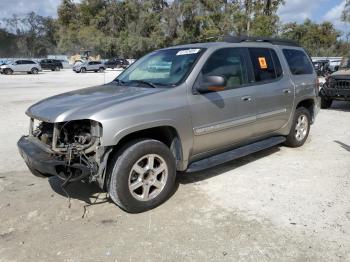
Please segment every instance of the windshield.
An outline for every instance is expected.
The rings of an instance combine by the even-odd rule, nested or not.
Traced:
[[[340,68],[350,68],[350,57],[348,58],[344,58],[341,63]]]
[[[186,76],[190,73],[190,71],[203,50],[199,48],[178,48],[176,49],[170,49],[155,51],[143,57],[137,61],[122,73],[115,81],[124,85],[133,85],[136,83],[155,87],[162,86],[175,86],[182,82]]]

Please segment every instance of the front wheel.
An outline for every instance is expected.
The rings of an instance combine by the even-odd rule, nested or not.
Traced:
[[[311,117],[310,113],[307,109],[303,107],[298,107],[295,112],[294,119],[290,132],[286,139],[285,145],[289,146],[290,147],[298,147],[302,146],[305,142],[309,134],[311,121]]]
[[[98,72],[102,73],[106,70],[102,67],[100,67],[98,71]]]
[[[13,74],[13,70],[9,68],[4,70],[4,74],[9,75],[9,74]]]
[[[111,199],[120,207],[126,211],[132,213],[139,213],[154,208],[168,199],[174,187],[176,174],[176,166],[174,157],[169,148],[161,142],[156,140],[144,139],[146,140],[136,140],[129,143],[122,149],[120,153],[113,155],[112,160],[108,169],[107,173],[110,178],[108,189]]]

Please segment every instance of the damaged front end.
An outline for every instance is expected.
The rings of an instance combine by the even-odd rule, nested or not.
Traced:
[[[29,135],[21,138],[18,142],[19,151],[32,173],[36,175],[47,176],[55,175],[64,180],[64,184],[80,180],[97,181],[100,187],[103,188],[107,161],[108,156],[112,149],[108,147],[101,146],[102,124],[92,120],[78,120],[55,123],[40,121],[31,118],[30,122]]]

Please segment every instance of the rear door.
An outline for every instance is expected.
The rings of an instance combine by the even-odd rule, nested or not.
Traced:
[[[299,98],[305,95],[309,95],[310,93],[314,92],[315,88],[316,80],[316,74],[312,65],[311,59],[309,57],[302,48],[296,49],[286,47],[282,49],[282,51],[284,56],[288,64],[290,71],[290,76],[295,86]]]
[[[225,90],[203,94],[193,92],[188,98],[191,109],[194,137],[193,154],[211,153],[218,150],[232,146],[238,143],[243,143],[251,138],[256,118],[255,109],[255,87],[250,85],[251,75],[247,65],[249,57],[246,48],[224,48],[215,51],[207,60],[200,73],[194,85],[194,91],[197,85],[201,85],[203,79],[207,76],[223,76],[227,82]]]
[[[288,74],[284,74],[282,68],[280,60],[275,49],[271,48],[256,47],[254,48],[249,48],[250,59],[253,69],[256,89],[257,124],[253,136],[258,137],[280,129],[287,124],[292,111],[294,98],[294,87]]]

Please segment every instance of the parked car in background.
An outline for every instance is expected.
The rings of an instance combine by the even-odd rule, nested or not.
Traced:
[[[350,101],[350,57],[348,58],[344,58],[340,65],[339,70],[335,72],[326,78],[326,81],[320,91],[321,103],[321,108],[325,109],[331,107],[333,100]]]
[[[31,60],[17,60],[6,63],[5,65],[0,66],[0,73],[7,74],[12,74],[16,72],[26,72],[32,74],[38,74],[42,69],[39,63],[36,62]]]
[[[66,93],[43,100],[31,106],[26,112],[29,117],[29,133],[18,141],[19,150],[32,173],[38,176],[54,175],[62,179],[63,185],[82,180],[98,183],[101,188],[107,190],[112,200],[123,209],[129,212],[141,212],[156,207],[165,201],[173,193],[177,171],[199,171],[282,143],[291,147],[300,147],[307,141],[311,125],[315,120],[319,104],[316,73],[309,57],[303,48],[289,40],[229,37],[222,42],[200,43],[170,47],[155,51],[141,58],[125,70],[111,83]]]
[[[64,68],[63,67],[62,63],[58,60],[52,59],[44,59],[40,61],[40,64],[43,70],[59,71]]]
[[[105,65],[100,61],[87,61],[80,64],[75,64],[73,67],[73,71],[75,71],[77,73],[84,73],[88,71],[100,72],[104,72],[105,68]]]
[[[330,65],[330,61],[328,60],[317,60],[319,61],[314,61],[313,64],[315,68],[316,72],[318,76],[322,76],[325,77],[331,74],[332,72],[329,67]]]
[[[68,60],[57,60],[60,61],[62,63],[63,69],[67,69],[71,68],[71,65],[70,65]]]
[[[128,67],[129,66],[129,62],[125,59],[117,58],[112,58],[114,59],[110,59],[106,62],[105,63],[106,68],[112,68],[110,69],[119,68],[124,68],[124,69]]]

